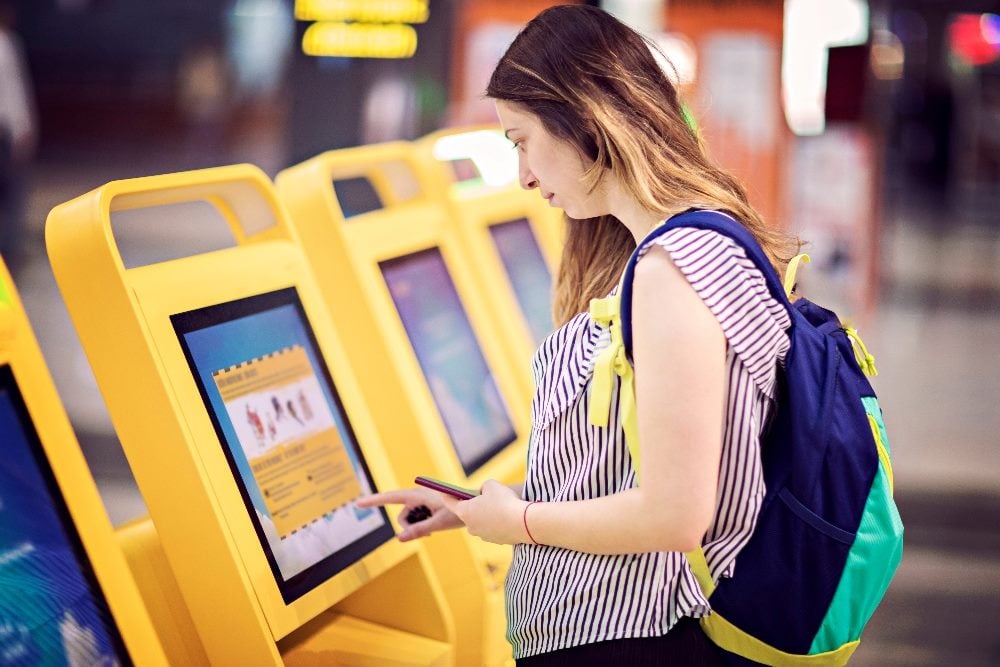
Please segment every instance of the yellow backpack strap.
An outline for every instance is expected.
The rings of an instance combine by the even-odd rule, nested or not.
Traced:
[[[786,653],[760,640],[739,629],[717,613],[713,613],[700,619],[701,627],[712,642],[726,650],[764,665],[770,665],[780,667],[842,667],[846,665],[859,644],[859,640],[854,640],[828,652],[808,655]]]
[[[800,263],[808,263],[812,261],[809,255],[804,253],[795,256],[790,261],[786,270],[783,285],[786,296],[790,298],[791,294],[796,282],[797,273]]]
[[[716,585],[711,575],[703,549],[700,547],[685,554],[694,575],[698,582],[704,596],[707,600],[715,590]]]
[[[851,342],[858,364],[865,375],[872,377],[878,374],[875,364],[875,358],[870,354],[855,328],[845,325],[844,330]],[[812,260],[809,255],[803,253],[792,258],[787,267],[783,283],[786,297],[790,297],[796,282],[797,273],[800,263],[808,263]]]
[[[634,375],[632,367],[627,360],[623,348],[616,362],[615,370],[621,378],[619,393],[620,416],[623,426],[626,443],[633,461],[637,482],[639,478],[640,468],[638,441],[638,429],[636,403],[634,384]]]
[[[615,375],[620,376],[619,397],[620,419],[623,426],[626,442],[638,477],[639,459],[636,406],[633,369],[627,358],[622,335],[620,317],[620,299],[617,293],[609,297],[591,300],[590,316],[596,322],[609,328],[611,339],[609,346],[599,354],[595,362],[588,414],[589,424],[607,428],[611,406]]]
[[[610,330],[611,341],[608,347],[600,353],[595,362],[588,414],[588,423],[600,427],[607,427],[611,406],[611,399],[615,374],[622,379],[619,388],[620,418],[637,479],[639,474],[638,431],[633,369],[627,358],[621,327],[620,300],[625,275],[623,274],[615,293],[608,297],[591,300],[589,312],[591,319]]]
[[[607,427],[611,404],[611,399],[615,360],[617,351],[615,343],[614,331],[618,329],[620,297],[616,294],[602,299],[591,299],[589,313],[592,320],[612,331],[611,345],[600,353],[595,362],[588,416],[589,422],[594,426]]]

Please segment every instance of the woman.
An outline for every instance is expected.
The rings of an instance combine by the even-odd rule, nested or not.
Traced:
[[[490,480],[476,499],[459,501],[417,489],[366,498],[361,504],[404,503],[402,540],[462,525],[472,534],[492,542],[516,545],[506,584],[508,632],[519,665],[596,664],[714,664],[722,659],[694,620],[710,611],[683,553],[702,545],[713,578],[733,575],[738,553],[752,532],[763,492],[758,439],[772,409],[775,374],[788,345],[788,314],[768,293],[762,276],[731,239],[710,231],[677,228],[658,238],[640,260],[634,275],[632,323],[642,481],[638,483],[614,406],[609,429],[591,426],[587,418],[594,359],[609,343],[608,331],[586,314],[590,300],[611,294],[635,245],[666,218],[692,208],[721,210],[751,230],[780,270],[794,247],[766,228],[739,184],[708,160],[697,135],[687,126],[677,93],[642,37],[597,7],[565,5],[543,11],[523,29],[498,64],[487,89],[506,134],[518,152],[521,184],[564,210],[569,219],[567,240],[555,291],[555,311],[560,327],[538,349],[533,366],[537,384],[526,483],[515,489]],[[421,503],[433,510],[429,519],[411,523],[404,516]]]

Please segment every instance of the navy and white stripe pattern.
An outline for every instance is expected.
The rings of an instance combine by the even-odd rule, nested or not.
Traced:
[[[734,576],[736,557],[753,530],[764,490],[758,439],[773,405],[777,367],[787,353],[789,318],[783,307],[770,296],[763,277],[739,246],[725,236],[712,231],[682,228],[662,234],[654,243],[665,249],[722,325],[727,342],[727,372],[728,390],[717,511],[703,544],[712,576]],[[549,546],[518,544],[515,548],[506,584],[508,636],[517,659],[572,646],[620,638],[661,636],[683,616],[703,617],[710,609],[683,555],[674,551],[611,556],[589,554]],[[607,428],[591,426],[587,417],[589,387],[596,357],[610,342],[609,332],[581,312],[547,338],[536,353],[532,366],[537,388],[532,407],[533,422],[524,495],[526,500],[571,501],[613,494],[635,486],[635,475],[619,421],[616,394]]]

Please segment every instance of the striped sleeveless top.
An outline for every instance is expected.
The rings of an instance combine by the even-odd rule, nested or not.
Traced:
[[[654,243],[665,249],[722,326],[727,343],[727,401],[716,513],[702,544],[713,578],[734,576],[737,555],[751,535],[764,492],[759,446],[760,434],[771,413],[776,387],[776,372],[788,349],[788,313],[769,293],[762,274],[733,241],[713,231],[680,228],[661,235]],[[507,636],[518,659],[563,648],[613,639],[662,636],[682,617],[704,617],[710,609],[682,552],[660,552],[619,555],[596,555],[543,545],[517,544],[506,580]],[[610,333],[581,312],[543,341],[532,362],[536,385],[524,496],[527,501],[573,501],[613,494],[637,485],[619,419],[616,395],[606,429],[588,424],[588,397],[595,359],[610,342]]]

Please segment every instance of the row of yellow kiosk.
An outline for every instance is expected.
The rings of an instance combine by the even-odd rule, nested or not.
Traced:
[[[0,636],[1,664],[278,665],[503,665],[512,662],[504,633],[503,579],[512,552],[451,530],[417,542],[399,543],[391,513],[353,505],[359,494],[411,485],[414,475],[429,475],[473,487],[490,478],[511,482],[522,480],[530,428],[531,352],[551,328],[550,287],[561,238],[559,213],[516,184],[516,165],[498,175],[494,149],[511,150],[495,128],[440,132],[415,142],[398,142],[328,152],[281,172],[273,182],[255,166],[240,165],[112,182],[51,210],[45,236],[52,268],[150,516],[112,528],[6,269],[0,271]],[[129,267],[116,240],[117,223],[182,216],[192,202],[210,206],[233,235],[233,246]]]

